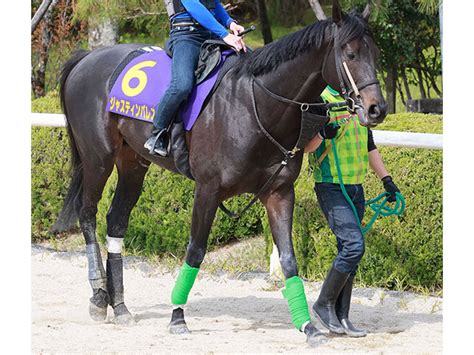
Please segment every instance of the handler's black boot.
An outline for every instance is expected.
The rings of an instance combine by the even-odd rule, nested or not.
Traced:
[[[358,329],[353,326],[348,317],[350,308],[351,297],[352,293],[354,276],[349,276],[349,277],[338,298],[336,304],[336,314],[346,334],[351,337],[363,337],[367,335],[367,331],[362,329]]]
[[[151,155],[159,155],[163,157],[168,156],[169,152],[169,140],[168,133],[167,129],[154,129],[151,135],[145,143],[144,146],[147,149]]]
[[[117,324],[126,325],[134,323],[133,317],[126,307],[124,303],[123,269],[123,263],[121,253],[108,253],[108,257],[106,266],[107,280],[108,278],[107,286],[110,299],[110,304],[114,311],[115,318],[114,322]]]
[[[318,299],[313,306],[313,310],[315,315],[327,329],[336,334],[345,334],[345,331],[336,314],[335,308],[337,299],[349,276],[349,274],[340,272],[332,265],[324,282]]]

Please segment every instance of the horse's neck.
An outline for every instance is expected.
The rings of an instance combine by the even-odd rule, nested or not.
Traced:
[[[321,89],[320,93],[325,86],[322,77],[322,69],[325,53],[319,51],[322,55],[317,56],[316,51],[310,51],[294,59],[282,64],[278,69],[262,77],[261,80],[265,86],[281,96],[302,102],[314,102],[320,94],[316,95],[315,90],[319,91]]]
[[[294,59],[283,64],[276,70],[260,77],[259,80],[269,89],[273,92],[279,95],[292,100],[311,103],[317,101],[321,93],[326,85],[323,80],[322,75],[322,71],[323,63],[325,59],[327,46],[316,52],[316,50],[310,51]],[[257,95],[258,110],[261,114],[262,120],[274,136],[290,141],[294,139],[293,135],[298,132],[300,123],[300,106],[293,104],[283,103],[275,99],[268,96],[259,89],[255,88],[260,92]]]

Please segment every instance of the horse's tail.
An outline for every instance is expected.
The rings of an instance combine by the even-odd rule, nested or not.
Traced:
[[[79,217],[79,212],[82,205],[82,191],[83,173],[82,163],[75,141],[74,136],[68,121],[68,114],[65,99],[66,80],[73,69],[82,59],[90,53],[90,51],[80,50],[75,52],[69,60],[62,67],[60,79],[60,100],[62,109],[66,117],[66,127],[68,135],[71,154],[71,158],[72,176],[70,186],[61,211],[55,223],[51,229],[51,233],[57,233],[69,230],[76,226],[77,221]]]

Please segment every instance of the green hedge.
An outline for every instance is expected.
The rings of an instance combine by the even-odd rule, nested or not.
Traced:
[[[194,183],[182,177],[152,165],[145,180],[143,191],[137,206],[132,213],[126,240],[126,247],[146,254],[169,253],[179,256],[183,255],[188,242],[192,208]],[[34,127],[32,131],[32,230],[33,238],[51,237],[48,230],[54,222],[60,210],[69,185],[69,149],[66,130],[62,128]],[[216,218],[209,241],[210,245],[219,245],[237,237],[253,236],[262,232],[261,220],[263,215],[263,207],[257,206],[240,221],[229,219],[219,212]],[[106,234],[105,218],[117,183],[117,174],[115,170],[108,181],[100,202],[97,217],[97,226],[98,234],[103,240]],[[228,202],[228,208],[239,209],[248,201],[244,196]]]
[[[415,149],[379,147],[387,167],[405,197],[407,204],[405,215],[401,217],[387,217],[377,220],[373,229],[367,236],[366,253],[360,266],[358,281],[364,284],[392,288],[407,287],[436,289],[442,287],[442,151]],[[127,249],[135,253],[183,256],[188,242],[193,198],[193,182],[152,165],[147,175],[141,197],[132,213],[126,240]],[[34,239],[52,237],[48,232],[60,209],[69,183],[69,153],[66,131],[62,128],[32,128],[32,235]],[[296,200],[293,235],[297,260],[301,275],[310,279],[322,279],[337,252],[335,240],[318,206],[313,189],[313,182],[305,159],[302,171],[296,185]],[[221,245],[233,239],[253,236],[264,231],[266,239],[271,240],[263,207],[258,203],[239,221],[231,220],[219,211],[209,239],[209,246]],[[441,133],[442,129],[442,116],[403,113],[391,116],[377,129],[404,130]],[[103,241],[106,233],[105,217],[113,195],[117,177],[115,170],[106,186],[99,205],[98,222],[98,235]],[[58,112],[59,108],[55,94],[48,97],[34,101],[32,106],[34,111]],[[382,183],[370,172],[365,187],[368,198],[374,197],[383,191]],[[229,200],[229,208],[239,209],[248,201],[249,195]]]
[[[179,257],[184,254],[189,240],[194,182],[153,165],[147,174],[142,193],[136,208],[132,212],[125,242],[128,250],[149,255],[169,253]],[[70,160],[67,133],[64,128],[33,127],[32,135],[32,239],[53,237],[48,231],[55,221],[61,208],[69,183],[69,168]],[[231,220],[219,211],[216,217],[209,240],[209,246],[221,245],[237,237],[242,238],[256,235],[262,232],[261,221],[264,213],[262,205],[257,205],[244,215],[241,221]],[[106,215],[111,202],[117,181],[117,174],[114,170],[104,190],[97,216],[97,228],[99,238],[104,241],[106,233]],[[52,93],[43,98],[33,101],[31,109],[35,112],[61,112],[56,93]],[[244,196],[227,201],[226,206],[232,210],[240,210],[247,202],[250,196]]]
[[[148,254],[170,253],[178,257],[184,254],[190,233],[190,224],[193,201],[194,182],[153,165],[149,169],[139,201],[132,213],[126,239],[126,247],[133,251]],[[67,134],[65,128],[56,128],[34,127],[32,133],[32,239],[52,237],[48,230],[55,221],[60,210],[69,184],[69,164],[70,160]],[[239,221],[228,219],[219,210],[209,240],[209,245],[221,245],[238,236],[243,237],[253,236],[262,232],[261,220],[263,215],[263,206],[256,206]],[[97,217],[98,236],[103,240],[106,234],[106,214],[112,200],[117,180],[117,174],[114,170],[104,190]],[[226,207],[237,210],[244,205],[249,198],[243,196],[228,202]]]

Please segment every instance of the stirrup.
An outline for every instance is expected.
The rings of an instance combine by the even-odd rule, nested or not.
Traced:
[[[144,146],[149,152],[149,154],[154,155],[159,155],[163,157],[165,157],[169,155],[169,138],[168,141],[168,146],[166,147],[157,147],[158,140],[165,134],[169,131],[166,129],[162,129],[160,130],[156,129],[154,130],[153,130],[151,135],[145,143]],[[167,142],[162,142],[165,143]]]

